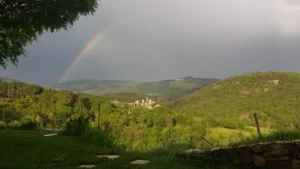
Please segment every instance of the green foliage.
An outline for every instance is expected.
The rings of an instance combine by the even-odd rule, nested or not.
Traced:
[[[287,141],[296,140],[300,139],[300,132],[296,130],[286,130],[284,131],[280,130],[262,136],[261,138],[257,137],[251,138],[247,138],[241,141],[234,144],[232,145],[244,145],[258,143],[266,142],[277,141]]]
[[[0,119],[7,124],[7,128],[56,129],[65,129],[68,135],[78,136],[85,140],[99,140],[104,143],[102,137],[112,139],[115,146],[128,151],[139,151],[143,152],[150,151],[174,144],[188,144],[203,149],[231,145],[257,136],[253,114],[257,113],[263,135],[269,134],[278,131],[292,129],[299,129],[299,100],[297,95],[300,91],[300,75],[296,73],[277,73],[267,72],[234,77],[216,83],[179,100],[174,110],[164,106],[152,109],[148,109],[141,107],[133,107],[123,103],[113,104],[104,97],[79,94],[68,91],[57,91],[50,89],[44,89],[38,94],[27,91],[25,85],[19,85],[23,89],[11,94],[8,90],[14,87],[16,83],[3,83],[6,87],[4,97],[0,97]],[[32,127],[24,127],[27,121]],[[80,118],[84,119],[82,123],[77,122]],[[99,138],[94,137],[96,133],[100,134]],[[22,92],[33,94],[25,96]],[[278,84],[274,84],[274,80],[279,80]],[[211,143],[206,142],[203,137]]]
[[[55,0],[41,1],[33,0],[35,1],[13,0],[2,0],[0,3],[0,29],[1,35],[0,46],[1,50],[0,55],[0,63],[5,69],[7,61],[11,61],[13,64],[17,64],[19,55],[25,55],[25,46],[31,43],[35,40],[45,31],[49,31],[53,32],[59,30],[63,28],[66,29],[72,26],[75,21],[82,15],[86,16],[86,15],[94,13],[97,7],[97,0],[79,0],[59,1]]]
[[[185,115],[179,114],[164,106],[159,107],[151,110],[141,107],[134,107],[124,104],[113,104],[105,98],[96,96],[91,96],[68,91],[56,91],[52,89],[44,89],[39,92],[35,92],[25,84],[21,83],[11,95],[10,90],[17,86],[15,82],[10,83],[0,82],[0,85],[5,85],[4,95],[0,97],[0,118],[7,124],[9,129],[56,130],[64,130],[64,135],[75,136],[79,136],[82,140],[98,142],[109,144],[106,140],[115,140],[109,145],[114,145],[120,148],[132,151],[148,151],[161,148],[171,144],[180,144],[191,143],[185,138],[190,136],[184,131],[180,127],[188,126],[196,123],[193,118]],[[194,140],[198,139],[205,134],[201,132],[204,126],[199,125],[198,129],[193,131]],[[177,125],[176,119],[186,119]],[[30,93],[26,95],[23,93]]]
[[[6,123],[2,121],[0,121],[0,129],[5,129],[6,127]]]
[[[30,130],[34,130],[38,129],[38,127],[37,123],[32,120],[26,120],[28,119],[24,120],[21,120],[21,129]]]
[[[278,129],[296,129],[300,119],[299,109],[300,101],[299,92],[300,94],[300,74],[291,72],[257,72],[228,78],[208,86],[176,101],[172,106],[182,113],[186,113],[190,116],[201,117],[203,124],[208,127],[222,127],[230,129],[240,129],[244,126],[255,126],[253,114],[257,112],[261,127],[264,127]]]
[[[8,125],[9,128],[12,129],[20,129],[22,125],[20,121],[14,120],[15,121],[11,121]]]
[[[74,119],[70,120],[66,123],[66,129],[65,127],[64,133],[65,135],[74,136],[82,136],[86,130],[89,130],[89,126],[88,122],[84,121],[86,120],[76,119],[72,120]]]

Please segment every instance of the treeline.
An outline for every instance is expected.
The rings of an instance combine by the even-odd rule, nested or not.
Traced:
[[[91,128],[98,129],[102,131],[108,131],[110,137],[114,139],[116,146],[129,150],[136,150],[141,151],[150,150],[166,146],[173,143],[184,144],[198,144],[196,145],[207,144],[201,140],[201,137],[205,135],[205,128],[191,117],[175,112],[168,108],[163,106],[152,110],[139,107],[132,107],[126,104],[113,104],[105,98],[80,94],[70,91],[57,91],[53,89],[44,89],[36,85],[29,85],[19,82],[12,82],[8,83],[0,82],[0,113],[0,127],[7,129],[56,129],[58,130],[70,127],[70,121],[77,121],[83,118]]]

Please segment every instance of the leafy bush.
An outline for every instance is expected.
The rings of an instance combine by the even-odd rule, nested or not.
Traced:
[[[64,132],[64,134],[72,136],[79,136],[83,135],[84,132],[90,128],[89,125],[89,123],[81,118],[76,118],[78,119],[72,119],[67,122]]]
[[[20,129],[29,130],[36,130],[38,127],[36,123],[34,121],[30,120],[22,120],[21,123]]]
[[[82,133],[81,138],[83,140],[88,142],[92,142],[92,143],[111,148],[114,147],[113,140],[109,135],[110,134],[106,131],[100,130],[102,131],[96,131],[98,130],[91,128],[89,128]]]
[[[20,121],[14,120],[15,121],[11,121],[8,125],[9,128],[12,129],[20,129],[22,125]]]
[[[86,142],[92,142],[92,143],[100,145],[100,146],[113,147],[113,142],[108,133],[106,130],[97,131],[97,129],[91,127],[88,121],[83,118],[79,118],[77,119],[73,119],[67,122],[65,129],[63,133],[64,134],[70,136],[78,136],[79,140],[82,140]]]
[[[6,123],[2,121],[0,121],[0,129],[5,129],[6,127]]]

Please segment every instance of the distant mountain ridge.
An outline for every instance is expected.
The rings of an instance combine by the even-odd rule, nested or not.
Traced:
[[[21,82],[18,80],[7,77],[0,77],[0,80],[4,82]]]
[[[85,79],[81,79],[69,81],[62,83],[57,85],[59,90],[73,90],[75,91],[93,95],[102,95],[120,93],[138,93],[147,95],[158,96],[160,97],[160,100],[171,100],[177,98],[206,86],[219,80],[220,79],[200,78],[195,78],[191,76],[180,78],[175,79],[150,82],[123,81],[121,80],[107,80]]]

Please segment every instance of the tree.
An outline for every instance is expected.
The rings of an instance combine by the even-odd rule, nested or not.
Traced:
[[[82,99],[83,105],[86,109],[88,112],[91,108],[91,103],[89,98],[85,97]]]
[[[72,114],[73,116],[73,110],[75,106],[76,101],[77,103],[78,97],[77,93],[73,92],[69,92],[67,96],[68,100],[68,103],[67,104],[70,108],[70,112],[69,116],[70,118]]]
[[[26,53],[24,47],[36,40],[45,31],[51,31],[52,33],[63,28],[66,29],[71,27],[76,20],[82,15],[86,16],[94,13],[98,5],[97,0],[0,0],[0,66],[6,68],[6,62],[9,61],[17,66],[18,61],[18,57]]]

